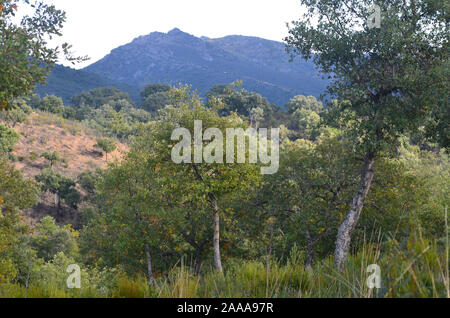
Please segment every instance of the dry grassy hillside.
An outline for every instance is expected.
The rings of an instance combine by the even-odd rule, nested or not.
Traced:
[[[105,155],[95,147],[98,134],[94,131],[85,128],[78,122],[69,121],[48,113],[32,113],[25,123],[17,124],[14,128],[20,135],[20,140],[16,145],[13,154],[19,159],[15,164],[17,169],[23,172],[26,177],[33,178],[48,166],[48,161],[41,157],[41,153],[57,151],[65,162],[56,164],[53,169],[61,174],[75,179],[81,172],[102,168],[106,168],[107,164]],[[41,202],[35,207],[24,212],[30,224],[34,224],[44,216],[51,215],[60,223],[70,223],[76,225],[79,216],[79,212],[66,207],[63,216],[57,215],[54,204],[54,195],[43,193]],[[117,149],[108,155],[108,161],[120,160],[129,148],[123,144],[117,141]]]
[[[19,159],[15,166],[20,170],[28,177],[33,177],[46,167],[47,163],[45,159],[40,157],[42,153],[47,151],[51,152],[56,151],[66,160],[66,164],[62,163],[56,165],[55,170],[64,175],[74,177],[84,171],[99,168],[104,168],[107,166],[105,155],[95,147],[97,135],[94,131],[84,129],[80,123],[69,121],[51,114],[41,114],[33,113],[28,119],[26,123],[16,125],[14,129],[21,134],[20,141],[15,147],[14,153]],[[127,151],[127,147],[117,141],[117,150],[108,155],[108,161],[120,160],[121,156]]]

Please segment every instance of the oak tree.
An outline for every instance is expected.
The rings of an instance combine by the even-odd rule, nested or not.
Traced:
[[[374,176],[376,160],[381,151],[395,148],[399,136],[424,124],[436,108],[443,102],[442,95],[436,94],[437,88],[448,87],[448,76],[442,76],[442,67],[449,59],[449,23],[448,2],[439,0],[429,0],[407,1],[400,0],[386,1],[375,1],[377,10],[373,9],[373,1],[349,0],[340,1],[328,0],[302,0],[301,2],[307,9],[302,19],[292,23],[286,41],[290,52],[294,55],[298,54],[307,59],[312,59],[321,72],[328,75],[332,82],[328,87],[327,93],[333,98],[339,100],[340,111],[336,112],[351,122],[354,141],[359,147],[363,162],[360,184],[355,194],[348,214],[339,229],[336,244],[335,263],[340,269],[344,265],[350,246],[351,236],[359,219]],[[444,102],[448,106],[448,98]],[[376,11],[381,13],[378,17]]]

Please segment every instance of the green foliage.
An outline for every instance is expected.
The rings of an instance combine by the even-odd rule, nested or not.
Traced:
[[[89,239],[85,246],[90,246],[92,241],[96,241],[97,250],[94,259],[108,260],[108,264],[120,263],[141,271],[145,268],[145,261],[142,257],[145,244],[149,244],[152,250],[152,255],[156,251],[165,251],[170,255],[177,255],[181,252],[194,253],[198,267],[212,246],[213,222],[212,199],[216,200],[220,204],[225,203],[237,192],[244,191],[260,181],[259,169],[256,165],[244,164],[175,164],[171,159],[171,149],[175,142],[170,139],[174,127],[186,127],[193,135],[194,119],[202,119],[204,127],[217,127],[225,133],[225,128],[236,127],[246,128],[245,123],[236,116],[221,117],[213,110],[206,108],[196,95],[191,95],[186,88],[180,88],[170,92],[177,102],[161,111],[162,119],[144,126],[132,146],[131,150],[120,165],[113,165],[99,183],[97,206],[100,213],[86,229],[86,235]],[[229,209],[225,206],[221,212],[225,221],[233,216],[227,216]],[[170,257],[154,258],[154,263],[158,264],[163,261],[169,261]]]
[[[313,60],[323,73],[332,77],[326,109],[315,97],[298,95],[287,103],[284,110],[273,105],[260,95],[240,88],[241,82],[214,86],[207,95],[206,103],[187,87],[162,84],[148,84],[141,93],[142,108],[136,108],[129,95],[114,88],[100,88],[74,95],[71,106],[65,106],[61,98],[54,96],[32,96],[27,104],[18,95],[28,95],[31,86],[42,79],[48,69],[36,70],[35,63],[51,64],[57,53],[46,49],[40,35],[60,29],[64,14],[47,5],[34,8],[38,16],[27,21],[28,27],[43,22],[28,38],[29,29],[11,24],[12,1],[0,0],[0,103],[2,108],[14,106],[10,111],[0,113],[0,150],[8,156],[0,156],[0,297],[395,297],[448,297],[448,219],[449,157],[439,146],[448,147],[448,51],[448,26],[435,1],[379,3],[383,17],[381,29],[370,29],[364,24],[368,12],[364,1],[301,1],[310,9],[303,20],[294,23],[287,41],[293,51]],[[97,147],[108,155],[117,148],[116,138],[130,142],[130,151],[106,169],[80,173],[76,181],[51,169],[62,159],[57,152],[41,153],[51,166],[35,177],[42,191],[53,193],[60,214],[63,203],[75,209],[83,202],[76,231],[70,225],[62,226],[49,216],[43,218],[31,229],[19,211],[35,206],[39,198],[39,190],[35,182],[26,179],[7,161],[20,136],[10,127],[25,121],[33,108],[37,110],[36,124],[50,123],[76,131],[87,126],[98,131]],[[193,136],[195,120],[202,120],[203,129],[218,128],[225,138],[227,128],[281,127],[280,171],[274,175],[260,176],[259,164],[173,163],[171,156],[173,147],[180,141],[172,140],[173,129],[183,127]],[[368,158],[376,158],[376,171],[369,194],[363,198],[364,210],[352,232],[351,252],[346,267],[340,271],[335,271],[331,257],[345,210],[360,199],[360,163]],[[82,267],[82,289],[73,291],[66,287],[67,265],[76,263]],[[368,264],[378,264],[382,269],[383,288],[371,291],[366,286]],[[223,256],[224,272],[220,274],[211,269],[213,249]],[[235,50],[236,42],[228,38],[228,50]],[[213,245],[215,233],[220,233],[220,244]],[[254,58],[259,60],[264,53],[253,52]],[[9,58],[19,62],[12,67]],[[36,47],[29,46],[34,37]],[[150,274],[155,280],[149,285]]]
[[[10,109],[12,100],[17,97],[30,95],[34,89],[36,83],[44,83],[47,74],[57,60],[60,53],[64,53],[70,61],[85,60],[70,57],[70,46],[66,42],[59,47],[50,47],[46,38],[60,36],[62,27],[66,20],[65,13],[39,0],[34,6],[27,0],[20,1],[2,0],[0,14],[0,109]],[[19,23],[14,22],[18,6],[25,10],[30,10],[30,14],[23,17]]]
[[[106,104],[115,103],[124,100],[134,105],[130,98],[130,94],[122,92],[115,88],[111,87],[106,87],[104,88],[98,88],[87,92],[83,92],[78,95],[74,95],[72,98],[72,104],[77,108],[87,105],[93,108],[99,108]]]
[[[57,151],[52,151],[54,152],[45,152],[41,154],[41,157],[44,158],[49,161],[50,167],[51,169],[56,163],[61,162],[65,161],[62,159]]]
[[[77,233],[72,231],[70,227],[62,228],[56,225],[55,221],[52,217],[48,216],[40,220],[40,222],[36,225],[35,230],[37,234],[32,237],[31,245],[36,249],[38,257],[42,258],[46,261],[53,259],[58,253],[62,252],[67,256],[77,256],[77,248],[76,237]]]
[[[96,208],[94,215],[89,218],[88,223],[82,233],[81,248],[87,260],[93,264],[112,267],[122,264],[124,269],[129,273],[145,273],[146,268],[145,249],[145,244],[149,244],[154,252],[165,250],[170,250],[172,240],[167,223],[162,216],[163,212],[162,208],[158,207],[154,180],[150,171],[145,171],[139,167],[140,163],[131,158],[120,165],[113,164],[110,169],[102,174],[98,181],[95,200]],[[162,266],[161,262],[154,258],[153,267],[160,270]],[[91,244],[95,241],[95,246]]]
[[[141,93],[141,97],[142,101],[146,100],[149,96],[158,93],[169,92],[172,88],[170,85],[166,84],[148,84]]]
[[[0,157],[0,208],[9,210],[30,208],[37,203],[39,192],[34,182],[29,180],[25,179],[22,173],[14,169],[12,165],[7,162],[4,158]]]
[[[435,103],[436,107],[432,111],[429,119],[425,126],[425,136],[430,140],[437,143],[448,151],[450,147],[450,109],[448,99],[448,91],[449,89],[448,78],[450,78],[450,63],[448,59],[444,63],[442,67],[438,67],[435,73],[435,76],[440,79],[440,85],[437,85],[430,87],[437,99]]]
[[[22,99],[17,99],[13,101],[13,108],[8,111],[1,111],[0,114],[0,119],[1,119],[12,124],[13,128],[16,124],[25,122],[27,120],[28,116],[32,112],[32,108],[26,104],[26,102]]]
[[[19,213],[6,210],[4,210],[2,206],[0,213],[0,285],[14,281],[19,274],[20,269],[14,259],[14,255],[17,247],[23,247],[18,245],[21,235],[27,233],[28,229],[21,221]]]
[[[219,110],[221,115],[228,115],[232,112],[235,112],[241,115],[249,117],[253,108],[261,108],[266,116],[270,115],[274,110],[274,106],[269,103],[266,98],[263,97],[259,94],[242,89],[238,90],[242,83],[236,82],[229,85],[217,85],[211,88],[209,92],[206,94],[208,102],[207,103],[208,107],[214,108],[217,100],[221,100],[223,108]]]
[[[168,105],[173,104],[173,101],[169,95],[169,91],[172,89],[170,85],[162,84],[148,84],[141,93],[141,103],[140,107],[145,110],[151,113],[157,113],[161,109]]]
[[[63,178],[63,176],[62,176],[56,172],[50,169],[46,169],[42,171],[40,175],[36,176],[36,181],[41,183],[42,185],[42,191],[46,192],[47,191],[55,194],[58,193],[59,188],[60,186],[60,182]]]
[[[96,182],[100,177],[100,171],[85,171],[79,175],[77,179],[79,184],[83,190],[87,192],[88,195],[91,196],[95,194],[96,186]]]
[[[139,124],[148,122],[151,118],[151,114],[144,110],[136,108],[124,100],[122,100],[115,104],[117,111],[113,106],[106,104],[97,109],[93,109],[88,106],[84,106],[76,110],[75,118],[79,120],[83,120],[83,124],[88,127],[92,128],[104,135],[119,138],[126,141],[130,137],[136,134]]]
[[[97,141],[97,143],[93,146],[100,149],[106,154],[106,161],[108,161],[108,153],[110,153],[114,151],[117,148],[116,143],[113,139],[105,138],[98,138]]]
[[[289,31],[290,35],[285,39],[292,56],[299,54],[306,60],[313,60],[318,69],[332,80],[327,90],[328,95],[339,101],[330,103],[339,110],[334,112],[333,120],[337,123],[347,121],[346,132],[364,155],[360,183],[348,212],[339,229],[336,242],[335,262],[338,268],[343,268],[349,250],[353,232],[356,227],[370,189],[375,170],[375,164],[380,155],[386,152],[395,152],[400,137],[407,132],[413,132],[427,124],[432,114],[443,106],[448,108],[448,99],[443,99],[441,94],[449,89],[449,78],[443,76],[442,70],[448,63],[449,58],[448,41],[448,16],[437,5],[441,0],[428,0],[408,2],[401,1],[377,2],[380,13],[380,27],[373,27],[367,22],[373,12],[366,1],[353,0],[338,3],[326,0],[303,0],[302,4],[307,8],[301,20],[294,22]]]
[[[151,114],[142,109],[137,109],[131,101],[128,94],[120,91],[114,88],[102,88],[83,93],[74,97],[77,106],[65,106],[60,98],[52,95],[47,96],[42,99],[37,95],[33,95],[29,102],[32,107],[39,110],[49,112],[65,119],[82,121],[84,125],[95,130],[103,135],[112,136],[125,140],[133,134],[135,134],[139,124],[147,122],[151,119]]]
[[[81,201],[81,195],[77,189],[76,188],[76,184],[72,179],[68,178],[61,178],[63,179],[59,182],[59,186],[58,193],[60,197],[60,198],[64,200],[66,204],[75,209],[78,209],[78,205]]]
[[[413,146],[406,142],[399,148],[400,162],[407,167],[413,177],[420,180],[421,185],[419,194],[414,193],[409,200],[415,199],[420,195],[422,199],[422,207],[414,211],[416,218],[416,222],[420,223],[422,227],[421,229],[426,237],[445,240],[445,217],[444,212],[446,207],[450,206],[450,202],[447,189],[450,187],[450,163],[448,154],[443,150],[438,153],[432,153],[424,150],[420,150],[418,146]]]
[[[71,179],[60,174],[51,169],[44,169],[41,173],[35,177],[37,182],[41,183],[43,192],[49,192],[55,194],[56,198],[56,204],[58,208],[58,212],[62,211],[61,210],[61,200],[63,200],[71,207],[76,209],[81,200],[81,196],[75,186],[75,182]]]
[[[55,114],[62,116],[63,115],[65,111],[64,104],[61,98],[53,95],[48,96],[47,94],[42,100],[38,108],[43,111],[49,112]]]
[[[22,222],[22,218],[17,210],[33,207],[38,201],[39,192],[34,182],[25,179],[21,173],[16,170],[4,159],[0,157],[0,281],[0,285],[14,280],[20,277],[22,271],[17,261],[17,254],[26,255],[32,254],[32,250],[24,248],[20,238],[29,231],[27,226]]]
[[[317,113],[321,112],[323,110],[323,106],[321,102],[317,100],[314,96],[309,96],[307,97],[302,95],[298,95],[293,98],[287,103],[285,107],[287,112],[291,114],[297,111],[298,110],[304,110],[313,111]]]
[[[298,109],[294,112],[293,117],[297,121],[297,125],[294,129],[298,131],[297,136],[304,139],[311,140],[315,140],[320,133],[320,129],[321,119],[320,115],[316,112],[312,110],[302,109]]]
[[[332,98],[349,102],[339,104],[341,110],[335,114],[340,114],[351,120],[355,143],[361,144],[366,153],[376,153],[393,145],[401,134],[407,131],[413,131],[425,123],[430,114],[443,100],[433,87],[440,88],[448,87],[448,77],[438,76],[444,63],[448,63],[448,24],[445,16],[437,6],[430,6],[430,1],[416,1],[406,4],[402,1],[377,2],[381,9],[382,21],[382,28],[370,28],[366,22],[371,12],[365,2],[355,0],[337,4],[329,1],[305,0],[301,2],[309,8],[301,20],[293,23],[286,41],[292,53],[301,55],[306,59],[312,59],[321,72],[328,74],[334,80],[327,90]],[[423,33],[424,25],[432,31]],[[321,23],[315,24],[316,18]]]
[[[4,155],[9,153],[13,151],[14,149],[15,144],[19,141],[20,136],[15,130],[8,127],[2,123],[0,123],[0,154]]]

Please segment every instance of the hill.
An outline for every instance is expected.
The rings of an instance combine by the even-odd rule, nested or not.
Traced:
[[[270,102],[282,105],[297,94],[319,96],[323,91],[327,83],[319,77],[312,63],[297,59],[291,64],[283,43],[254,37],[240,36],[229,36],[217,39],[199,38],[176,29],[167,33],[154,32],[137,38],[130,43],[115,49],[101,60],[89,66],[83,70],[135,87],[143,88],[147,83],[161,83],[174,84],[181,83],[190,84],[201,93],[205,93],[213,86],[217,84],[228,84],[237,80],[242,80],[246,89],[257,92],[266,97]]]
[[[70,177],[76,180],[77,176],[86,171],[93,171],[98,168],[105,169],[107,165],[105,155],[96,148],[97,133],[83,127],[79,122],[69,121],[49,113],[32,113],[24,123],[18,124],[13,128],[20,133],[20,139],[15,148],[13,154],[19,159],[14,165],[28,178],[33,178],[49,165],[45,159],[40,157],[43,152],[58,152],[65,162],[56,164],[52,169],[65,176]],[[51,215],[61,223],[77,225],[79,221],[80,213],[66,206],[64,208],[66,212],[63,217],[57,214],[54,204],[54,196],[48,193],[43,193],[41,201],[38,205],[24,212],[28,223],[35,224],[44,216]],[[128,151],[128,147],[117,141],[117,149],[108,155],[109,162],[121,159],[123,154]]]
[[[70,104],[70,98],[74,95],[79,94],[84,91],[88,91],[96,88],[109,87],[115,87],[122,91],[129,93],[132,99],[136,104],[139,100],[140,89],[136,87],[111,80],[100,75],[81,70],[77,70],[57,64],[53,69],[47,80],[47,85],[39,85],[36,89],[36,93],[42,97],[46,95],[55,95],[61,97],[65,104]]]

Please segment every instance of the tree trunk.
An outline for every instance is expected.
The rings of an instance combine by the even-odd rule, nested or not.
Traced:
[[[61,198],[59,194],[57,196],[57,213],[60,217],[61,215]]]
[[[214,213],[214,235],[213,239],[214,253],[214,263],[216,268],[219,272],[223,272],[221,260],[220,249],[220,213],[219,208],[217,203],[217,199],[213,196],[211,196],[211,203],[213,207]]]
[[[315,243],[311,238],[309,230],[306,231],[307,246],[306,265],[307,268],[312,268],[313,264],[314,266],[315,247]]]
[[[365,200],[368,194],[374,174],[375,156],[374,154],[368,154],[365,159],[362,171],[360,184],[351,204],[350,211],[338,230],[335,254],[335,265],[341,270],[346,260],[350,247],[351,237],[359,218],[364,205]]]
[[[152,270],[152,266],[151,257],[149,244],[145,244],[145,251],[147,260],[147,264],[148,278],[149,285],[154,285],[155,282],[154,279]]]
[[[195,273],[196,275],[200,275],[201,271],[202,263],[202,252],[201,250],[197,250],[196,252],[195,267]]]

